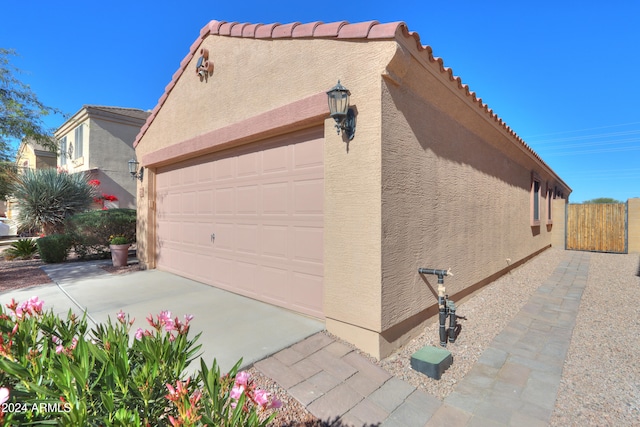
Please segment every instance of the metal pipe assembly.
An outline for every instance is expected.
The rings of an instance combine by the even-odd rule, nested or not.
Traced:
[[[457,320],[455,302],[449,299],[444,285],[444,276],[453,276],[450,269],[446,270],[441,269],[419,268],[418,271],[419,274],[425,274],[436,275],[438,278],[438,294],[439,316],[439,331],[440,345],[445,348],[447,344],[447,338],[450,343],[455,343],[457,331]],[[446,320],[449,316],[449,327],[448,332],[446,326]]]

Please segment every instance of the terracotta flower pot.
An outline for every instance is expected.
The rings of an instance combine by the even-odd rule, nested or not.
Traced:
[[[127,265],[129,248],[132,245],[128,244],[123,244],[121,245],[110,245],[113,266],[118,267],[125,266]]]

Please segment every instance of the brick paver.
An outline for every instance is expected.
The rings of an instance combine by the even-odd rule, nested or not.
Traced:
[[[511,321],[494,339],[479,358],[477,362],[444,402],[391,375],[347,346],[322,333],[310,337],[256,364],[256,368],[283,386],[314,415],[330,425],[334,423],[341,426],[420,427],[505,426],[524,425],[533,427],[547,425],[554,407],[563,367],[587,277],[589,253],[565,252],[565,256],[554,272],[536,291]]]
[[[445,405],[471,415],[464,425],[546,425],[552,414],[562,373],[562,369],[569,345],[582,294],[585,287],[588,269],[589,254],[580,252],[565,252],[565,260],[561,261],[553,274],[540,286],[521,310],[501,333],[496,336],[469,373],[445,400]],[[443,417],[436,412],[437,419]]]

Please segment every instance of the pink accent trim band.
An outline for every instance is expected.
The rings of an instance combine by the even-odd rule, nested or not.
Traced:
[[[226,148],[241,145],[321,123],[329,115],[326,93],[322,92],[242,121],[172,145],[153,152],[142,157],[141,164],[146,167],[156,167],[196,157]]]

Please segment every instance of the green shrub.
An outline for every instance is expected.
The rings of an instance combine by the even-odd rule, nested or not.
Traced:
[[[126,237],[122,236],[112,236],[112,237],[110,240],[110,244],[113,245],[123,245],[128,244],[128,241]]]
[[[72,243],[72,239],[69,235],[63,234],[54,234],[37,239],[38,251],[43,262],[48,263],[59,263],[64,261],[67,259]]]
[[[43,309],[43,301],[34,296],[21,304],[14,301],[0,308],[0,388],[9,405],[20,403],[29,410],[0,413],[0,425],[125,426],[185,426],[265,427],[275,417],[270,408],[278,408],[281,403],[269,393],[254,387],[247,372],[238,372],[240,360],[227,375],[221,374],[215,358],[211,369],[200,359],[201,369],[188,378],[185,372],[201,346],[196,343],[200,335],[188,338],[192,316],[185,316],[183,322],[166,311],[147,318],[151,328],[147,330],[140,328],[131,336],[132,319],[121,311],[113,323],[111,319],[89,331],[86,315],[79,319],[70,311],[65,319]]]
[[[136,210],[132,209],[110,209],[108,210],[98,210],[79,213],[68,219],[66,223],[66,229],[73,237],[73,243],[75,252],[80,258],[101,257],[106,257],[109,253],[108,247],[111,236],[122,236],[126,238],[127,242],[136,242]]]
[[[9,260],[14,259],[29,259],[33,258],[38,251],[37,243],[32,239],[20,239],[17,241],[12,243],[9,248],[5,249],[3,253],[4,257]]]

